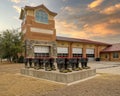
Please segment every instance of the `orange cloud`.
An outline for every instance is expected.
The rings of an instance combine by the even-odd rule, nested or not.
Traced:
[[[94,1],[88,5],[88,8],[94,8],[100,5],[104,0],[96,0]]]
[[[90,26],[92,25],[86,24],[82,27],[84,28],[80,30],[76,25],[72,23],[68,23],[65,21],[60,21],[56,20],[56,27],[57,35],[66,36],[66,37],[81,38],[92,39],[94,37],[104,37],[112,35],[117,35],[118,33],[113,30],[109,29],[108,27],[110,24],[110,22],[113,23],[117,21],[117,20],[110,21],[109,23],[101,23],[94,25]]]
[[[92,26],[88,26],[84,28],[85,32],[89,32],[91,37],[97,36],[102,37],[110,35],[115,35],[118,33],[116,32],[115,31],[108,28],[109,24],[110,23],[100,23],[102,24],[97,24]]]
[[[89,36],[83,31],[78,30],[76,25],[72,23],[68,23],[65,21],[57,21],[56,19],[56,30],[58,35],[69,37],[80,38],[88,38]]]
[[[115,18],[117,19],[112,19],[108,22],[113,23],[120,23],[120,18]]]
[[[117,4],[113,6],[111,6],[99,12],[101,13],[109,15],[114,13],[119,10],[120,10],[120,3],[118,4]]]

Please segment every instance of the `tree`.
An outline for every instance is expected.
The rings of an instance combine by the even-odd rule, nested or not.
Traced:
[[[18,30],[7,30],[2,33],[4,34],[1,34],[0,39],[0,49],[2,59],[3,58],[7,58],[11,63],[12,60],[16,61],[18,58],[18,53],[22,53],[23,49],[22,34],[21,32],[18,32]]]

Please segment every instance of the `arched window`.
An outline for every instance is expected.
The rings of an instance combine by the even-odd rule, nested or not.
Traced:
[[[43,23],[48,23],[48,15],[45,11],[41,10],[37,10],[35,14],[35,17],[36,21]]]

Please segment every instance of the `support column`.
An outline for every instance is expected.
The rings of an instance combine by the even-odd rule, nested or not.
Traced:
[[[34,58],[34,47],[30,40],[28,40],[26,46],[26,53],[27,57]]]
[[[95,49],[95,58],[98,58],[98,46],[96,44]]]
[[[98,58],[100,58],[100,46],[98,46],[98,53],[97,51],[98,54]]]
[[[72,43],[69,44],[69,50],[68,48],[69,52],[69,56],[71,59],[72,55]]]
[[[99,48],[101,47],[97,46],[95,48],[95,58],[100,58],[100,49]]]
[[[83,49],[82,52],[83,56],[81,57],[86,58],[86,45],[83,45]]]
[[[109,53],[109,61],[112,61],[112,53]]]

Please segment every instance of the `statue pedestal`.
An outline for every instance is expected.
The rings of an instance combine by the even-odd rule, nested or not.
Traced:
[[[61,73],[57,70],[58,71],[46,71],[39,69],[41,70],[36,70],[32,68],[28,69],[23,68],[22,70],[21,68],[21,74],[30,76],[38,78],[46,79],[49,80],[63,83],[67,84],[72,83],[76,81],[77,81],[88,78],[89,77],[97,75],[96,74],[96,69],[87,69],[86,71],[86,69],[78,71],[75,71],[67,73]]]

